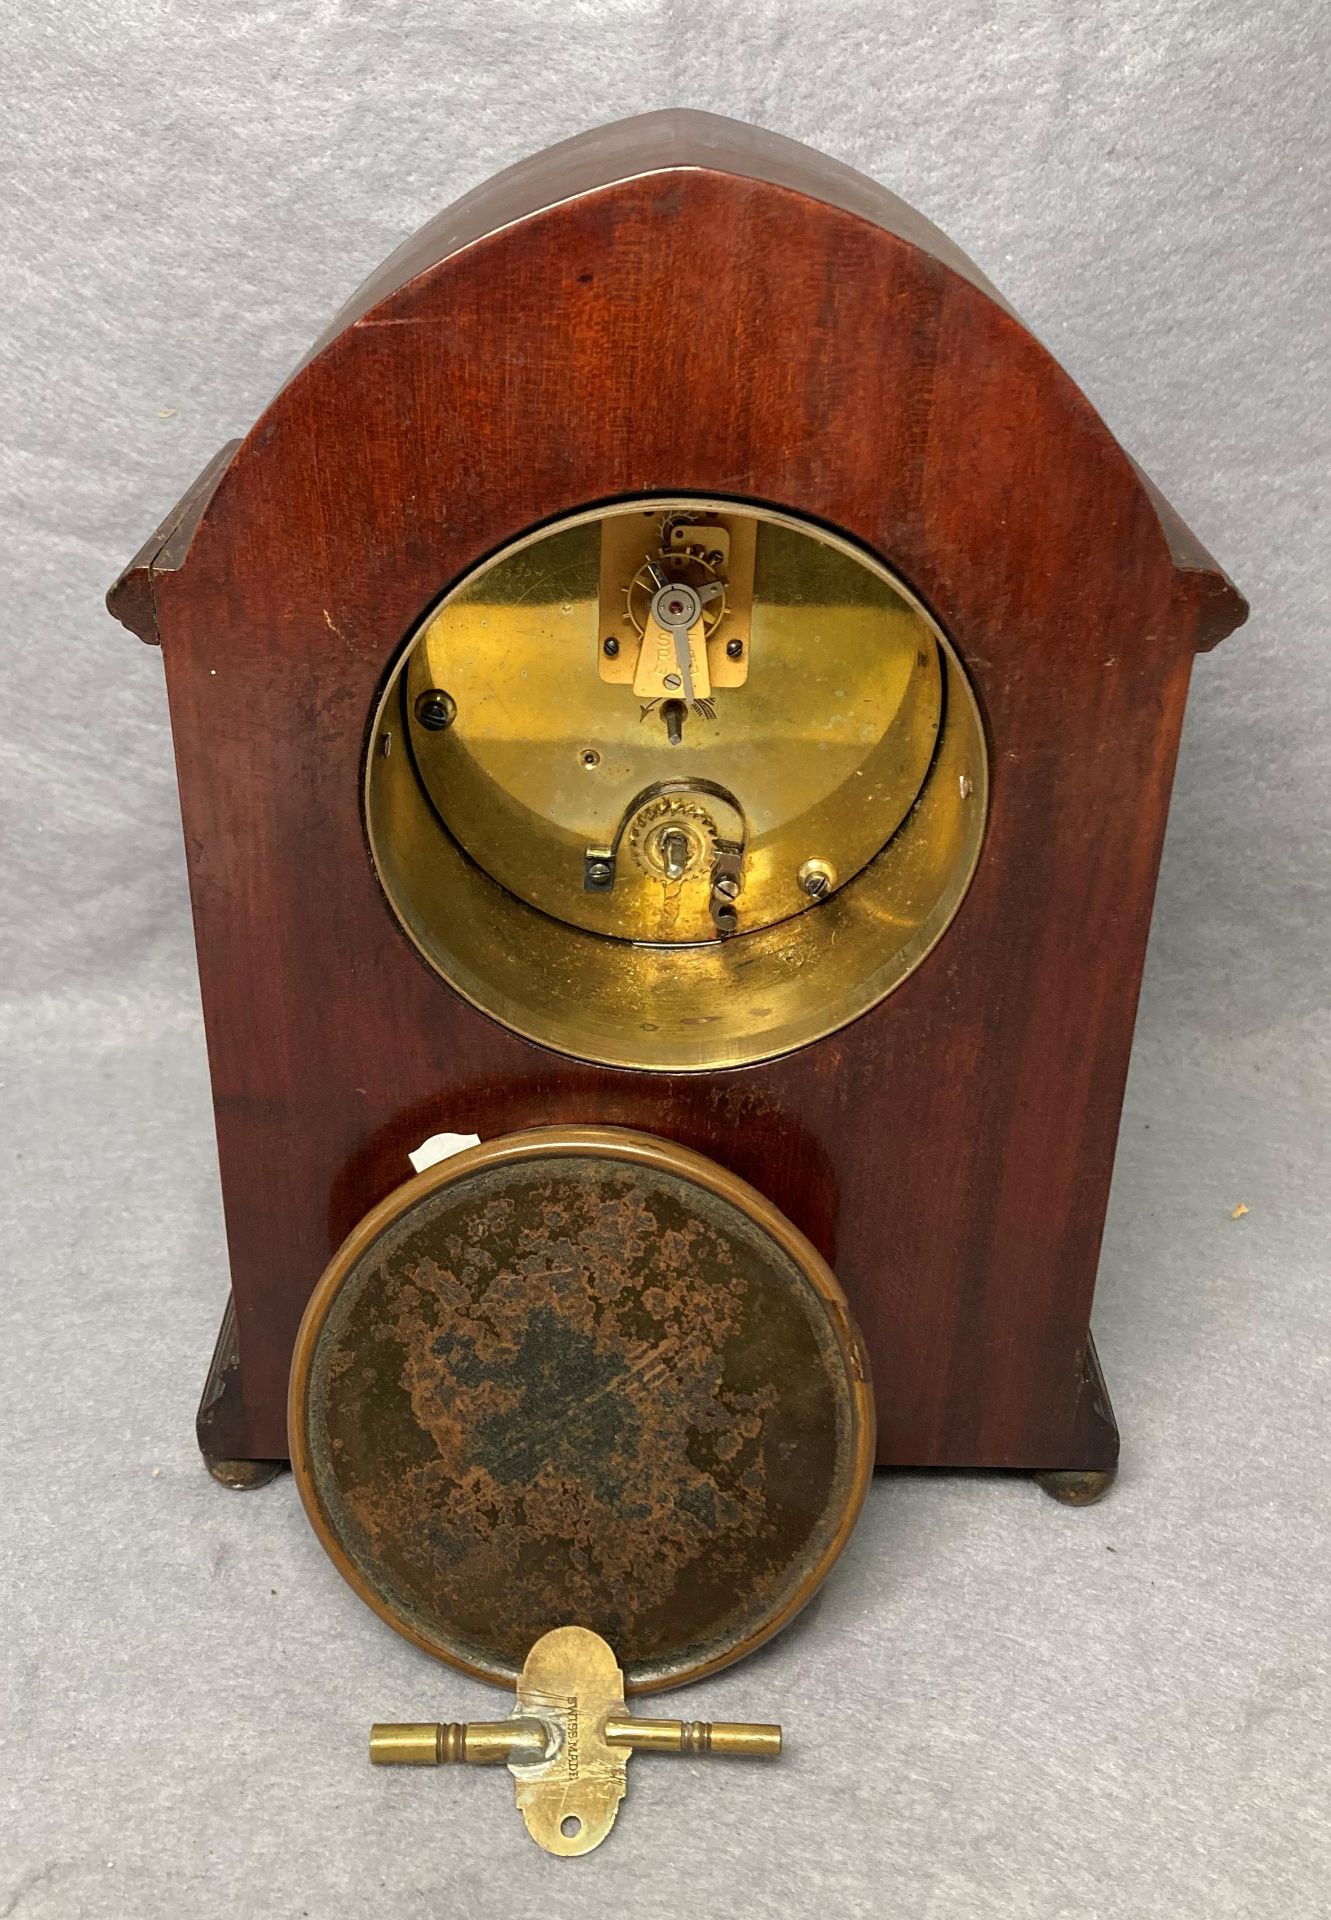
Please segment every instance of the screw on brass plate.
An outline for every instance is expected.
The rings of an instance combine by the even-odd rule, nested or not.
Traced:
[[[456,718],[457,708],[455,699],[443,689],[431,688],[418,696],[414,709],[416,719],[423,728],[430,731],[442,731],[451,726]]]
[[[616,658],[620,651],[620,640],[614,636],[607,636],[603,643],[603,653],[610,658]]]
[[[728,641],[726,647],[726,655],[733,660],[737,660],[742,657],[744,650],[743,640],[737,637]]]
[[[836,878],[835,871],[828,862],[816,858],[805,861],[801,866],[797,877],[802,890],[813,900],[822,899],[832,891]]]
[[[634,1717],[626,1712],[623,1677],[611,1648],[599,1635],[579,1627],[562,1627],[544,1635],[529,1652],[517,1685],[515,1709],[507,1720],[448,1724],[377,1724],[370,1731],[370,1759],[376,1765],[507,1765],[516,1782],[516,1802],[531,1835],[547,1852],[568,1857],[592,1851],[610,1831],[626,1788],[627,1762],[633,1752],[771,1758],[781,1753],[781,1727],[770,1724],[685,1722]]]

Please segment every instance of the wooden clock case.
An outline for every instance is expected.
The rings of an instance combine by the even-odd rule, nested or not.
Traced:
[[[1043,1470],[1065,1497],[1091,1497],[1112,1476],[1119,1443],[1088,1328],[1146,939],[1191,662],[1245,618],[1245,602],[1109,433],[1086,399],[973,265],[929,223],[868,179],[791,141],[705,114],[673,110],[599,129],[511,169],[428,224],[364,284],[243,440],[224,448],[110,591],[111,611],[163,653],[176,748],[234,1288],[200,1413],[200,1445],[218,1477],[253,1484],[285,1456],[288,1371],[301,1312],[333,1248],[407,1174],[407,1152],[436,1130],[490,1136],[545,1123],[643,1128],[711,1156],[767,1193],[834,1266],[864,1332],[876,1380],[880,1464]],[[839,1032],[772,1062],[712,1073],[646,1073],[587,1065],[519,1038],[468,1005],[425,966],[392,916],[367,855],[360,782],[371,712],[401,642],[448,585],[524,530],[592,503],[647,493],[719,495],[796,510],[863,544],[905,580],[950,637],[980,702],[991,764],[990,812],[978,869],[958,915],[929,959],[873,1010]]]

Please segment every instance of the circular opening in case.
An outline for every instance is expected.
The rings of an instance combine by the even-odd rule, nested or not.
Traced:
[[[907,589],[861,548],[799,517],[727,500],[639,499],[570,516],[514,542],[459,582],[411,635],[387,683],[371,733],[364,797],[372,856],[391,907],[426,960],[472,1003],[529,1039],[601,1064],[671,1071],[713,1069],[771,1057],[822,1037],[876,1004],[917,966],[957,910],[976,865],[986,812],[986,758],[977,704],[949,641]]]

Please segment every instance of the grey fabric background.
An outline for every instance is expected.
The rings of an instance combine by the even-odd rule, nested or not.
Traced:
[[[1328,15],[1304,0],[900,0],[900,5],[398,0],[16,0],[5,16],[3,428],[3,869],[0,1538],[5,1594],[0,1916],[579,1914],[897,1914],[907,1920],[1313,1915],[1328,1909],[1328,1728],[1327,899]],[[1098,1297],[1097,1335],[1126,1441],[1118,1490],[1092,1512],[1060,1510],[1019,1477],[883,1476],[847,1558],[809,1614],[768,1651],[678,1700],[677,1712],[785,1719],[790,1752],[776,1768],[640,1760],[613,1840],[585,1863],[549,1863],[525,1839],[504,1774],[371,1773],[362,1754],[370,1720],[493,1713],[497,1696],[434,1667],[365,1611],[322,1559],[287,1480],[245,1497],[214,1487],[195,1456],[191,1419],[227,1279],[160,658],[111,625],[99,604],[107,583],[219,443],[245,427],[353,286],[415,225],[500,166],[584,126],[673,102],[706,106],[801,137],[885,181],[948,230],[999,284],[1252,599],[1252,624],[1197,667],[1168,842]]]

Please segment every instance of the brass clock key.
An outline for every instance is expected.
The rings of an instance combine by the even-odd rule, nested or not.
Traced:
[[[505,1717],[465,1724],[375,1725],[369,1755],[376,1765],[507,1765],[527,1829],[543,1849],[564,1856],[592,1851],[613,1826],[633,1752],[772,1758],[782,1750],[780,1727],[637,1717],[625,1697],[690,1684],[756,1648],[805,1605],[843,1550],[866,1493],[873,1459],[873,1406],[860,1338],[831,1270],[796,1228],[730,1172],[675,1143],[617,1128],[546,1128],[461,1147],[391,1193],[331,1262],[306,1309],[291,1375],[290,1430],[294,1476],[310,1519],[338,1569],[384,1620],[428,1653],[508,1690]]]
[[[781,1752],[781,1727],[771,1724],[689,1722],[635,1717],[626,1711],[623,1675],[611,1646],[597,1634],[579,1626],[565,1626],[546,1633],[529,1651],[517,1684],[515,1709],[506,1720],[460,1724],[375,1724],[370,1734],[370,1759],[376,1765],[506,1764],[516,1781],[516,1801],[531,1836],[546,1852],[567,1857],[591,1852],[609,1833],[626,1790],[627,1762],[634,1751],[773,1759]]]

